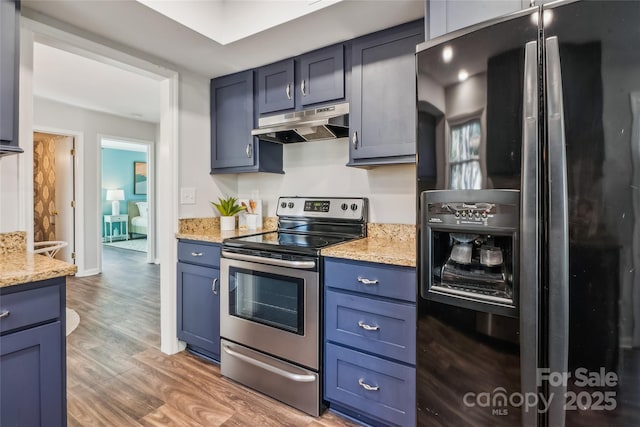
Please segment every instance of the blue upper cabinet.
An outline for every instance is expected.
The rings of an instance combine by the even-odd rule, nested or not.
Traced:
[[[345,95],[344,50],[344,45],[340,44],[315,51],[301,56],[299,61],[300,63],[300,76],[301,80],[298,86],[301,98],[302,106],[335,100],[343,99]]]
[[[518,11],[530,7],[531,0],[427,0],[426,5],[425,16],[429,17],[426,34],[428,39],[434,38],[447,33],[504,15]],[[536,7],[554,0],[535,0]]]
[[[251,133],[257,118],[254,100],[254,70],[249,70],[211,80],[210,90],[211,106],[211,173],[266,172],[282,173],[282,145],[259,141]]]
[[[258,87],[257,91],[258,107],[259,115],[289,110],[299,110],[311,105],[345,99],[345,48],[343,44],[338,44],[307,53],[295,58],[291,58],[261,67],[257,71]]]
[[[354,40],[352,48],[350,115],[350,159],[349,166],[368,166],[404,163],[415,163],[416,117],[416,102],[415,53],[416,45],[424,41],[424,32],[423,21],[419,20]]]
[[[258,78],[258,108],[260,114],[273,112],[282,110],[293,109],[295,105],[294,82],[294,59],[288,59],[259,68],[257,72]]]
[[[18,92],[19,60],[19,34],[20,4],[19,0],[0,0],[0,156],[10,154],[23,152],[18,146]]]

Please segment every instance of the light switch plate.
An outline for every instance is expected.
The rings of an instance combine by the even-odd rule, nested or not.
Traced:
[[[180,203],[183,204],[195,204],[196,202],[196,189],[192,187],[184,187],[180,189]]]

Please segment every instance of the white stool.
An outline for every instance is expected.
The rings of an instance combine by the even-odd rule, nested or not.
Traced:
[[[54,258],[61,248],[68,246],[68,242],[62,241],[44,241],[42,242],[34,242],[34,253],[39,254],[47,254],[50,258]]]

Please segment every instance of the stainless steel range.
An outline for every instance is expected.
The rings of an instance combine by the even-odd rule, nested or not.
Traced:
[[[278,231],[227,239],[223,243],[221,266],[221,374],[315,416],[321,413],[322,361],[321,355],[322,305],[320,250],[325,247],[366,236],[368,203],[366,198],[328,198],[280,197],[277,209]]]

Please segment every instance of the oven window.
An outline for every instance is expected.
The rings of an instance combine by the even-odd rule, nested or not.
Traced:
[[[229,311],[230,315],[259,323],[301,335],[304,335],[304,280],[302,279],[233,267],[229,267]]]

